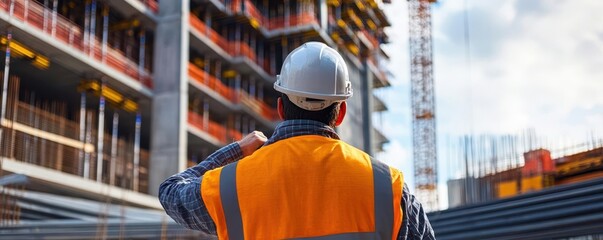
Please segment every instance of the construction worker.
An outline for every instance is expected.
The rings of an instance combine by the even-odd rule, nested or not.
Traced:
[[[239,141],[221,148],[199,164],[169,178],[160,187],[160,201],[169,216],[184,226],[217,236],[222,239],[435,239],[433,231],[420,203],[409,192],[399,171],[373,159],[365,153],[340,140],[334,128],[342,123],[346,112],[346,99],[353,95],[346,64],[338,52],[322,43],[308,42],[291,52],[285,60],[273,88],[282,94],[277,101],[278,114],[284,121],[277,125],[273,135],[268,139],[260,132],[254,131]]]

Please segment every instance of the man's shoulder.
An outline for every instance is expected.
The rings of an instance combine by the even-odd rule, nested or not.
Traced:
[[[389,168],[398,171],[402,172],[401,171],[379,159],[370,155],[364,151],[342,140],[337,140],[339,143],[350,151],[352,151],[364,156],[364,158],[368,159],[372,162],[374,162],[378,164],[384,164],[389,166]]]

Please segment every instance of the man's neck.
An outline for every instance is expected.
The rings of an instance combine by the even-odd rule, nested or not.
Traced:
[[[278,124],[273,134],[270,138],[265,144],[266,145],[282,140],[292,137],[304,135],[317,135],[336,139],[340,139],[338,135],[333,128],[328,125],[318,121],[303,119],[297,119],[293,120],[286,120]]]

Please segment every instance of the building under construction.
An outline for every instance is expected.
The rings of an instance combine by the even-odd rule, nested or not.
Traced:
[[[430,213],[429,217],[435,231],[440,239],[599,239],[603,238],[603,167],[603,141],[594,139],[569,147],[544,149],[532,133],[521,137],[508,136],[498,137],[466,137],[460,143],[461,152],[457,166],[463,166],[461,172],[464,177],[448,180],[448,200],[450,209],[438,212]]]
[[[461,151],[458,158],[450,157],[451,162],[456,162],[456,171],[463,176],[448,180],[448,207],[451,208],[496,200],[542,190],[546,188],[586,181],[603,177],[603,141],[593,139],[572,146],[557,148],[553,146],[543,147],[548,144],[539,143],[534,133],[520,137],[507,135],[500,137],[489,136],[467,137],[460,142]]]
[[[371,154],[379,152],[387,139],[373,124],[373,115],[387,109],[383,102],[373,94],[373,89],[389,86],[388,75],[383,63],[389,58],[379,45],[388,41],[383,29],[390,25],[382,10],[384,0],[291,0],[279,1],[257,0],[138,0],[0,0],[0,44],[6,55],[2,60],[3,83],[0,140],[1,169],[0,174],[0,238],[18,239],[39,236],[61,239],[106,238],[153,238],[161,236],[203,237],[197,232],[183,230],[164,215],[156,197],[159,184],[169,176],[203,160],[208,154],[256,129],[270,135],[278,120],[275,108],[277,95],[272,86],[282,63],[288,53],[306,41],[321,41],[338,50],[346,61],[356,94],[348,103],[348,117],[337,131],[343,139]]]

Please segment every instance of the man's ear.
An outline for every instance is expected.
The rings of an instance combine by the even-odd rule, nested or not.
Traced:
[[[279,116],[281,120],[285,120],[284,114],[284,110],[283,106],[282,99],[281,97],[278,97],[277,102],[277,111]]]
[[[344,101],[340,103],[338,115],[336,120],[335,125],[336,127],[340,125],[343,121],[346,114],[347,109],[347,105],[345,101]]]

